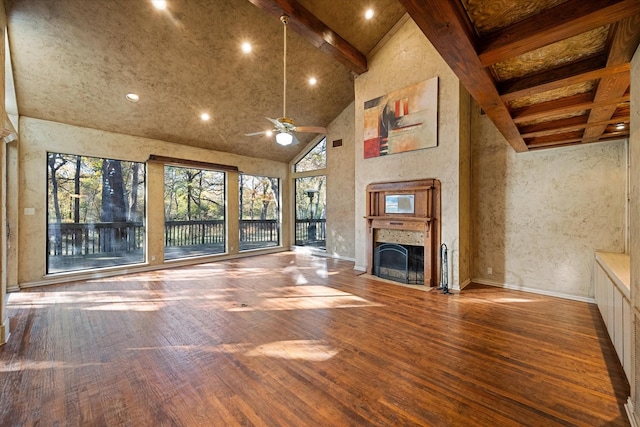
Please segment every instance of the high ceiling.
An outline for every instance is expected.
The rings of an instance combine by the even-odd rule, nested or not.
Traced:
[[[541,0],[533,1],[511,0],[400,0],[408,12],[515,150],[521,152],[537,149],[573,145],[626,137],[629,133],[629,119],[630,61],[640,42],[640,0]]]
[[[283,109],[283,27],[279,19],[283,12],[290,16],[287,41],[287,113],[298,125],[325,127],[354,99],[353,77],[367,71],[367,56],[407,11],[516,152],[601,141],[629,136],[630,61],[640,42],[640,0],[369,0],[365,2],[340,2],[324,0],[168,0],[168,10],[154,10],[150,0],[5,0],[18,106],[21,115],[262,158],[289,161],[315,134],[298,134],[300,145],[283,148],[265,136],[247,137],[243,134],[271,128],[265,117],[281,118]],[[124,100],[128,91],[140,94],[137,105]],[[364,20],[364,7],[371,7],[377,12],[371,21]],[[243,41],[251,42],[254,50],[248,55],[239,50]],[[319,80],[315,87],[306,83],[312,75]],[[210,121],[199,120],[203,111],[212,115]]]
[[[283,26],[278,17],[269,13],[260,3],[276,5],[278,2],[252,2],[245,0],[168,0],[168,9],[157,11],[148,0],[6,0],[8,30],[19,113],[24,116],[162,140],[261,158],[289,161],[315,134],[297,134],[301,144],[284,148],[265,136],[244,137],[245,133],[267,130],[271,127],[265,117],[277,118],[283,115]],[[354,98],[354,73],[340,61],[310,43],[295,31],[296,20],[292,19],[287,37],[287,114],[297,125],[326,127]],[[378,12],[370,22],[365,19],[363,2],[342,2],[338,8],[334,0],[302,0],[301,4],[364,54],[371,50],[405,12],[396,0],[371,0],[366,3]],[[253,45],[252,53],[244,55],[239,48],[245,40]],[[140,101],[136,104],[126,101],[125,93],[139,93]],[[205,123],[199,117],[202,112],[210,113],[211,119]],[[319,81],[313,88],[307,82],[312,75]]]

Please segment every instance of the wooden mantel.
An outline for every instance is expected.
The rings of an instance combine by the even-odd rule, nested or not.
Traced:
[[[438,286],[440,279],[439,249],[441,240],[441,218],[440,181],[436,179],[425,179],[421,180],[377,183],[368,184],[367,189],[367,209],[366,213],[367,227],[367,274],[374,274],[374,260],[373,253],[376,246],[376,230],[384,229],[417,232],[421,234],[424,248],[424,285],[429,286]],[[399,206],[398,200],[406,200],[406,206]]]

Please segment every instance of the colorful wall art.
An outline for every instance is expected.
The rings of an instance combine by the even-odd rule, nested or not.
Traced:
[[[433,147],[437,145],[438,77],[430,79],[365,102],[364,107],[364,158],[369,158]]]

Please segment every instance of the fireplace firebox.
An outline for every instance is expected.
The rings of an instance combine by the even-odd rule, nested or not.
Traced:
[[[367,248],[368,256],[367,273],[404,283],[438,286],[440,275],[440,265],[438,258],[438,251],[441,242],[440,207],[440,182],[437,178],[412,181],[376,183],[367,185]]]
[[[424,284],[424,248],[420,246],[406,245],[391,243],[383,243],[377,245],[374,251],[374,274],[379,277],[407,284]]]

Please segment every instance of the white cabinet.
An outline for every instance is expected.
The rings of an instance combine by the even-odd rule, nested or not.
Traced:
[[[626,375],[630,380],[631,371],[632,319],[629,293],[630,277],[629,271],[631,263],[628,255],[603,252],[596,252],[593,275],[595,299],[614,347]]]
[[[628,255],[622,254],[616,254],[597,252],[594,267],[594,292],[596,301],[612,342],[628,379],[630,379],[631,367],[632,325],[632,319],[629,289],[630,280],[629,276],[630,260]]]

